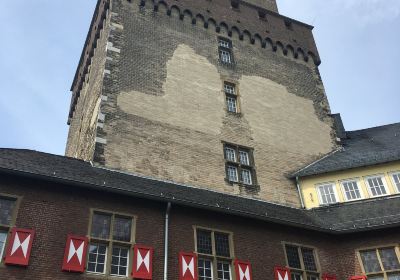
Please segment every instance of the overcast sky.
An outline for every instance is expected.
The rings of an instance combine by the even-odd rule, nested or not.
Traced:
[[[14,0],[3,2],[0,20],[3,24],[0,57],[0,147],[27,148],[58,154],[64,154],[68,128],[66,124],[70,101],[70,87],[86,36],[96,0],[70,0],[66,1],[44,0]],[[332,111],[342,113],[346,130],[352,130],[398,122],[400,122],[400,46],[400,0],[278,0],[280,13],[315,26],[314,33],[322,61],[320,68]]]

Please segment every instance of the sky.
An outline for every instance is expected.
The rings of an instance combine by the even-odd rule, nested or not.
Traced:
[[[2,24],[2,40],[0,47],[0,148],[25,148],[57,154],[64,154],[68,130],[67,119],[70,102],[70,88],[90,23],[96,0],[71,0],[67,1],[41,0],[30,1],[24,0],[3,1],[0,16]],[[279,13],[315,26],[314,34],[322,61],[320,70],[331,107],[332,113],[341,113],[346,130],[354,130],[400,122],[400,27],[400,0],[278,0]]]

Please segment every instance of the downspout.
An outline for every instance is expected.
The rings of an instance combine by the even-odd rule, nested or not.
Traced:
[[[299,194],[300,199],[302,208],[305,208],[303,196],[300,188],[300,183],[299,178],[300,177],[296,176],[296,180],[297,190]]]
[[[164,248],[164,280],[167,280],[168,274],[168,250],[169,226],[169,217],[171,206],[171,202],[168,202],[166,211],[165,216],[165,225]]]

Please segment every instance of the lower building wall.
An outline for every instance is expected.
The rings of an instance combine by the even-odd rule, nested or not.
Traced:
[[[154,247],[153,272],[153,280],[163,280],[164,238],[164,219],[166,204],[142,199],[138,199],[70,186],[2,175],[0,186],[0,194],[21,196],[16,222],[16,226],[22,228],[32,228],[36,230],[29,266],[25,268],[0,265],[0,279],[114,279],[109,277],[94,276],[86,273],[81,274],[61,272],[66,239],[68,234],[87,235],[90,221],[90,209],[97,209],[136,216],[135,242],[140,244]],[[300,244],[315,247],[322,272],[336,274],[339,279],[347,279],[349,276],[362,273],[356,254],[356,249],[398,243],[400,234],[400,229],[389,229],[367,233],[338,236],[269,223],[202,210],[172,205],[170,224],[169,265],[169,279],[178,279],[178,255],[180,251],[189,252],[195,251],[195,241],[194,228],[198,226],[232,233],[234,258],[250,261],[253,267],[253,279],[273,279],[273,269],[275,265],[286,265],[283,242]]]

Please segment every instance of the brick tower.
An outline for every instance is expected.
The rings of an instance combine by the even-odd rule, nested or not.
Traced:
[[[300,202],[295,183],[286,175],[334,149],[335,133],[328,103],[318,69],[320,61],[310,26],[279,14],[275,0],[163,0],[99,0],[72,86],[72,101],[68,122],[70,126],[66,155],[90,161],[97,165],[151,177],[232,194],[242,195],[298,207]]]

